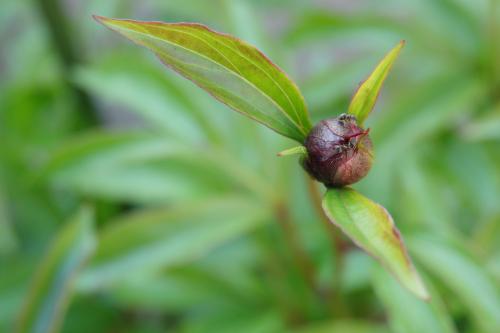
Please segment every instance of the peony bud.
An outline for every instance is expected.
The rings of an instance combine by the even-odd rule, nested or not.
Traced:
[[[305,170],[313,177],[324,184],[328,187],[340,187],[355,183],[361,179],[367,174],[371,167],[373,158],[372,151],[372,142],[368,135],[369,129],[365,130],[357,125],[355,116],[348,114],[341,114],[339,117],[322,120],[310,131],[305,141],[305,145],[307,152],[307,156],[302,160],[302,164]]]

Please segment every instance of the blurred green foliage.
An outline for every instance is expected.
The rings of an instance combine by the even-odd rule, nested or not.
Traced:
[[[351,333],[396,332],[438,332],[495,333],[500,331],[500,44],[500,5],[497,0],[349,1],[251,1],[237,0],[103,1],[3,0],[0,4],[0,310],[0,332],[45,332],[61,318],[61,332],[334,332]],[[315,121],[344,112],[357,85],[390,47],[403,38],[408,42],[384,88],[373,116],[368,121],[377,154],[373,170],[356,187],[389,209],[409,246],[409,250],[432,293],[432,301],[426,304],[412,297],[366,256],[350,244],[340,255],[331,249],[327,233],[309,198],[306,176],[294,158],[277,158],[275,153],[290,147],[292,143],[228,110],[192,84],[166,71],[152,55],[114,36],[92,20],[90,14],[167,21],[196,21],[235,35],[258,46],[298,82]]]

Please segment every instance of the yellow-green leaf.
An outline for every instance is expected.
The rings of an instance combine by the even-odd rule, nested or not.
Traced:
[[[302,155],[306,155],[307,153],[307,151],[305,147],[301,145],[299,146],[293,147],[282,151],[277,154],[280,157],[294,155],[298,154]]]
[[[391,50],[380,62],[370,75],[359,87],[352,99],[348,109],[348,113],[355,115],[359,123],[363,124],[366,119],[373,108],[380,92],[380,90],[387,76],[405,43],[405,41],[401,41],[398,45]]]
[[[331,188],[326,192],[323,202],[323,209],[331,221],[339,227],[359,246],[375,258],[398,279],[401,284],[421,299],[428,299],[429,295],[408,254],[400,234],[395,226],[392,218],[385,208],[365,197],[351,188]]]
[[[69,301],[74,281],[83,266],[87,261],[95,248],[95,240],[92,225],[92,214],[89,208],[83,208],[73,219],[66,224],[58,234],[37,270],[34,276],[19,319],[16,332],[20,333],[57,332]]]
[[[281,69],[276,66],[257,49],[251,45],[232,36],[213,31],[203,25],[191,23],[172,23],[150,22],[116,19],[94,16],[98,21],[136,43],[152,50],[164,64],[193,82],[223,103],[235,110],[265,125],[283,135],[302,143],[311,127],[311,125],[303,97],[296,86]]]

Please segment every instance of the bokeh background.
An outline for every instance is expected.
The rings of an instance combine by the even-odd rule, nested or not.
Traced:
[[[181,332],[422,333],[435,332],[500,333],[500,3],[495,0],[328,0],[306,1],[264,0],[105,0],[0,0],[0,332],[105,332],[136,333]],[[382,56],[402,38],[408,42],[387,81],[369,123],[377,158],[371,174],[354,187],[389,209],[402,233],[413,259],[432,292],[432,301],[426,304],[407,293],[369,257],[345,240],[342,251],[336,251],[314,205],[306,176],[295,157],[277,158],[276,153],[294,144],[228,109],[191,84],[163,67],[153,56],[96,23],[90,14],[149,20],[200,22],[253,43],[290,74],[302,90],[314,121],[343,113],[354,90]]]

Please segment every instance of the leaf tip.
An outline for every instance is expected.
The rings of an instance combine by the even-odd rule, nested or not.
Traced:
[[[418,292],[420,293],[416,294],[418,298],[419,298],[423,301],[429,303],[432,299],[431,295],[429,293],[423,284],[422,285],[422,289]]]
[[[279,157],[288,156],[296,154],[306,155],[307,153],[307,151],[305,147],[301,145],[291,148],[287,149],[277,153],[278,158]]]
[[[414,266],[411,263],[413,274],[413,283],[410,285],[406,285],[407,289],[411,291],[414,295],[423,301],[428,302],[432,301],[431,300],[431,296],[427,289],[424,282]]]
[[[100,23],[104,23],[108,18],[99,15],[93,14],[92,17],[94,20]]]
[[[115,20],[111,18],[99,15],[93,14],[92,17],[95,21],[107,27],[110,27]]]
[[[401,51],[405,46],[407,42],[407,41],[403,39],[404,40],[400,40],[400,42],[393,48],[395,49],[393,49],[396,55],[396,57],[398,56]]]

